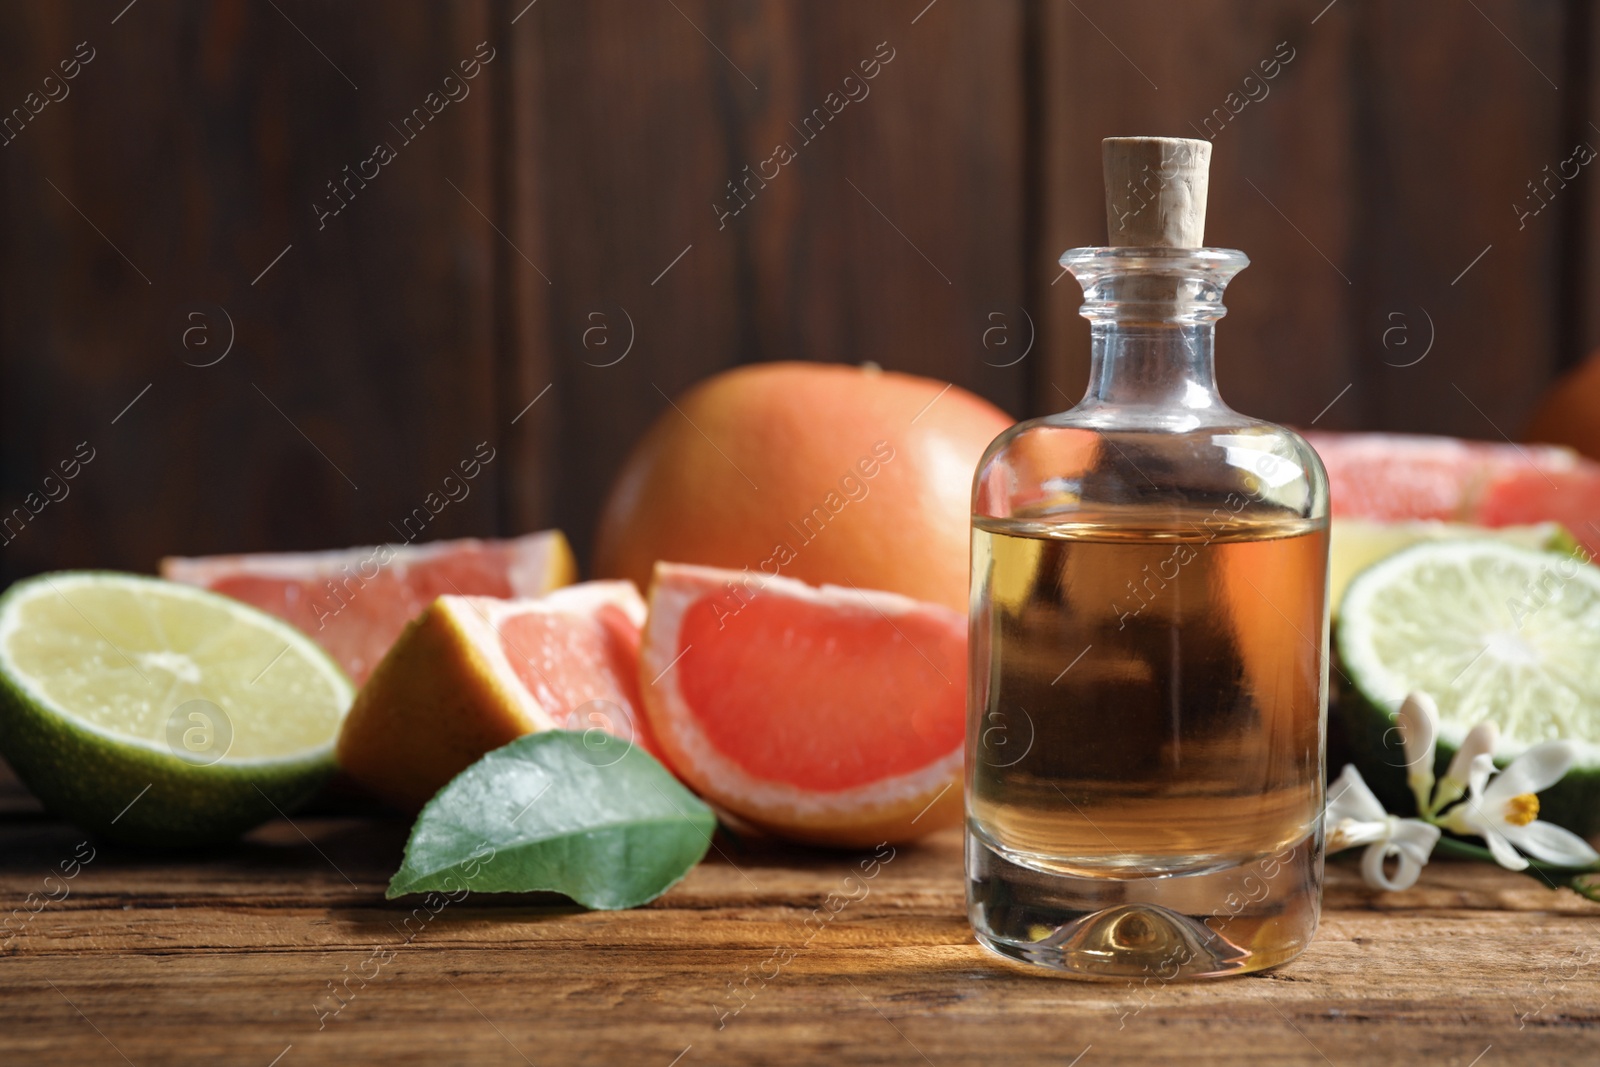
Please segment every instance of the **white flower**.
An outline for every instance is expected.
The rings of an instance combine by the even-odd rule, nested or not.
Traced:
[[[1395,817],[1387,813],[1354,767],[1347,765],[1331,787],[1325,818],[1328,834],[1327,850],[1331,852],[1361,845],[1367,846],[1362,863],[1363,879],[1370,887],[1395,891],[1407,889],[1415,883],[1440,836],[1440,829],[1419,819]],[[1392,879],[1385,871],[1385,861],[1398,857],[1398,867]]]
[[[1407,695],[1396,714],[1406,762],[1407,782],[1416,800],[1418,813],[1431,813],[1430,798],[1435,779],[1434,766],[1439,717],[1436,704],[1427,693],[1414,691]]]
[[[1480,755],[1492,755],[1498,740],[1498,729],[1493,722],[1485,721],[1476,726],[1467,734],[1444,775],[1439,781],[1434,810],[1442,810],[1466,794],[1473,762]]]
[[[1483,837],[1497,862],[1511,870],[1524,870],[1529,864],[1516,849],[1549,863],[1566,867],[1585,867],[1600,861],[1600,855],[1581,838],[1567,830],[1537,819],[1539,803],[1536,793],[1558,782],[1574,761],[1577,750],[1567,741],[1550,741],[1529,748],[1496,776],[1492,757],[1481,753],[1472,758],[1468,782],[1471,796],[1440,819],[1441,825],[1453,832]]]

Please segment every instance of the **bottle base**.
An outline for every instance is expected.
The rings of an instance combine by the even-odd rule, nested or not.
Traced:
[[[1071,977],[1106,981],[1191,979],[1250,973],[1281,965],[1300,955],[1314,936],[1319,913],[1322,875],[1320,840],[1316,833],[1269,854],[1200,865],[1195,872],[1137,876],[1067,874],[1023,863],[969,822],[967,852],[969,915],[979,943],[1004,958],[1047,968]]]

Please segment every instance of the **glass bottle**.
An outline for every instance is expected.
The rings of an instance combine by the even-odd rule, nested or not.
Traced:
[[[1155,246],[1162,239],[1201,243],[1198,226],[1175,237],[1154,230],[1165,218],[1126,228],[1149,245],[1072,249],[1060,259],[1083,286],[1092,333],[1091,383],[1083,400],[1067,412],[1017,424],[994,441],[978,467],[974,485],[966,812],[969,917],[982,944],[1003,955],[1085,977],[1162,980],[1250,972],[1283,963],[1302,952],[1314,934],[1320,907],[1327,658],[1328,493],[1326,475],[1313,449],[1290,430],[1238,414],[1222,403],[1213,377],[1213,335],[1225,285],[1248,261],[1237,250]],[[1156,139],[1114,139],[1106,153],[1158,145],[1164,167],[1175,146],[1199,161],[1200,226],[1210,143]],[[1172,166],[1149,209],[1182,208],[1196,185]]]

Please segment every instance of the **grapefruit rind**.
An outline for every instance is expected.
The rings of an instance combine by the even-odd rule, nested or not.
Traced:
[[[692,565],[659,563],[656,568],[640,662],[640,688],[652,731],[674,770],[714,805],[760,829],[807,843],[862,848],[886,841],[904,841],[957,822],[961,811],[960,777],[965,753],[962,744],[921,769],[858,786],[823,793],[753,775],[720,751],[689,710],[676,672],[682,650],[678,637],[685,612],[704,596],[722,594],[729,579],[745,577],[738,572]],[[907,614],[937,612],[960,618],[950,609],[889,592],[828,585],[814,587],[794,579],[762,576],[760,595],[773,595],[891,619]]]
[[[812,362],[746,364],[708,378],[676,397],[631,450],[606,498],[595,537],[594,564],[598,576],[632,579],[647,589],[657,560],[735,568],[776,565],[795,579],[892,590],[965,612],[968,580],[966,565],[972,472],[989,441],[1015,421],[981,398],[949,383],[881,369]]]
[[[499,644],[489,624],[461,598],[440,598],[407,626],[359,692],[339,736],[337,754],[341,768],[377,796],[403,810],[416,811],[445,783],[483,754],[523,734],[549,726],[510,671],[492,661]]]

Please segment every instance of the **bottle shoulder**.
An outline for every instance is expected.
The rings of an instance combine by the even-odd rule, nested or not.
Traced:
[[[1020,422],[994,439],[976,470],[972,499],[974,516],[1035,521],[1082,521],[1085,515],[1136,516],[1143,512],[1172,513],[1223,506],[1243,521],[1307,521],[1325,524],[1328,514],[1328,480],[1323,465],[1311,445],[1292,429],[1225,410],[1202,415],[1162,412],[1151,418],[1108,417],[1105,413],[1073,411]]]

